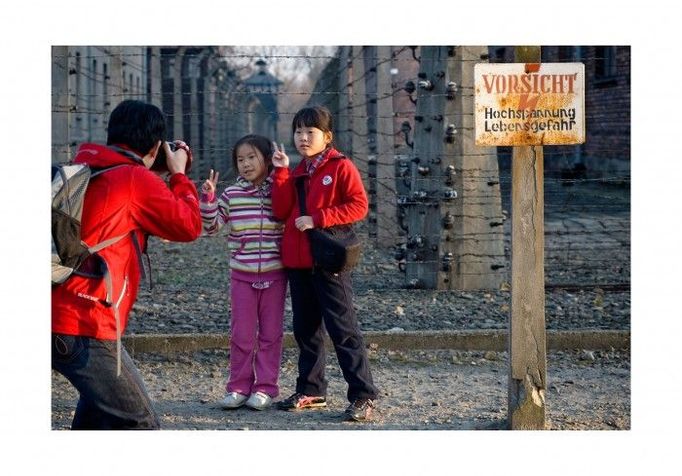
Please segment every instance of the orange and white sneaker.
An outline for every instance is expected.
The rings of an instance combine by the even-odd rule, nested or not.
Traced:
[[[277,408],[281,410],[290,411],[305,409],[323,408],[327,406],[326,397],[324,396],[309,396],[297,392],[284,400],[277,402]]]

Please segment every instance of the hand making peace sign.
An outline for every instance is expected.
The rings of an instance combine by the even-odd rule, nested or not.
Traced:
[[[272,162],[275,167],[289,167],[289,159],[285,152],[284,146],[283,142],[280,149],[277,144],[277,143],[273,141],[273,146],[274,152],[272,158]]]
[[[218,181],[219,174],[216,170],[215,174],[212,168],[209,173],[209,177],[202,185],[201,189],[203,193],[210,195],[215,193]]]

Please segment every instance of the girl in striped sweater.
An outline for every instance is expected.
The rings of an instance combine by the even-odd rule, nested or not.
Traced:
[[[220,404],[223,408],[236,408],[244,405],[259,410],[269,407],[279,392],[278,381],[282,350],[284,305],[287,281],[280,257],[280,247],[283,225],[273,217],[271,196],[272,184],[272,157],[274,150],[269,139],[256,135],[247,135],[236,142],[232,156],[233,163],[239,174],[235,184],[229,185],[216,200],[216,189],[219,174],[211,170],[202,188],[200,208],[205,232],[209,235],[215,235],[225,223],[229,226],[228,241],[231,275],[231,315],[230,374],[226,386],[227,394]]]

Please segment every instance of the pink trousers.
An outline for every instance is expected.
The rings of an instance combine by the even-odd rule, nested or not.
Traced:
[[[231,312],[230,373],[226,388],[228,392],[236,392],[246,395],[260,391],[274,398],[279,394],[278,382],[282,351],[284,305],[285,301],[287,279],[272,281],[269,287],[264,289],[255,289],[251,283],[232,278],[231,283]]]

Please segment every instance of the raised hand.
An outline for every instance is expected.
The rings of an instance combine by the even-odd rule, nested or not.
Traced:
[[[274,152],[272,158],[272,162],[275,167],[289,167],[289,159],[285,152],[284,148],[284,144],[281,144],[281,147],[278,147],[277,143],[273,141],[273,146]]]
[[[212,168],[209,173],[208,179],[203,183],[201,188],[202,192],[208,195],[215,194],[217,186],[219,174],[216,170],[215,174]]]

